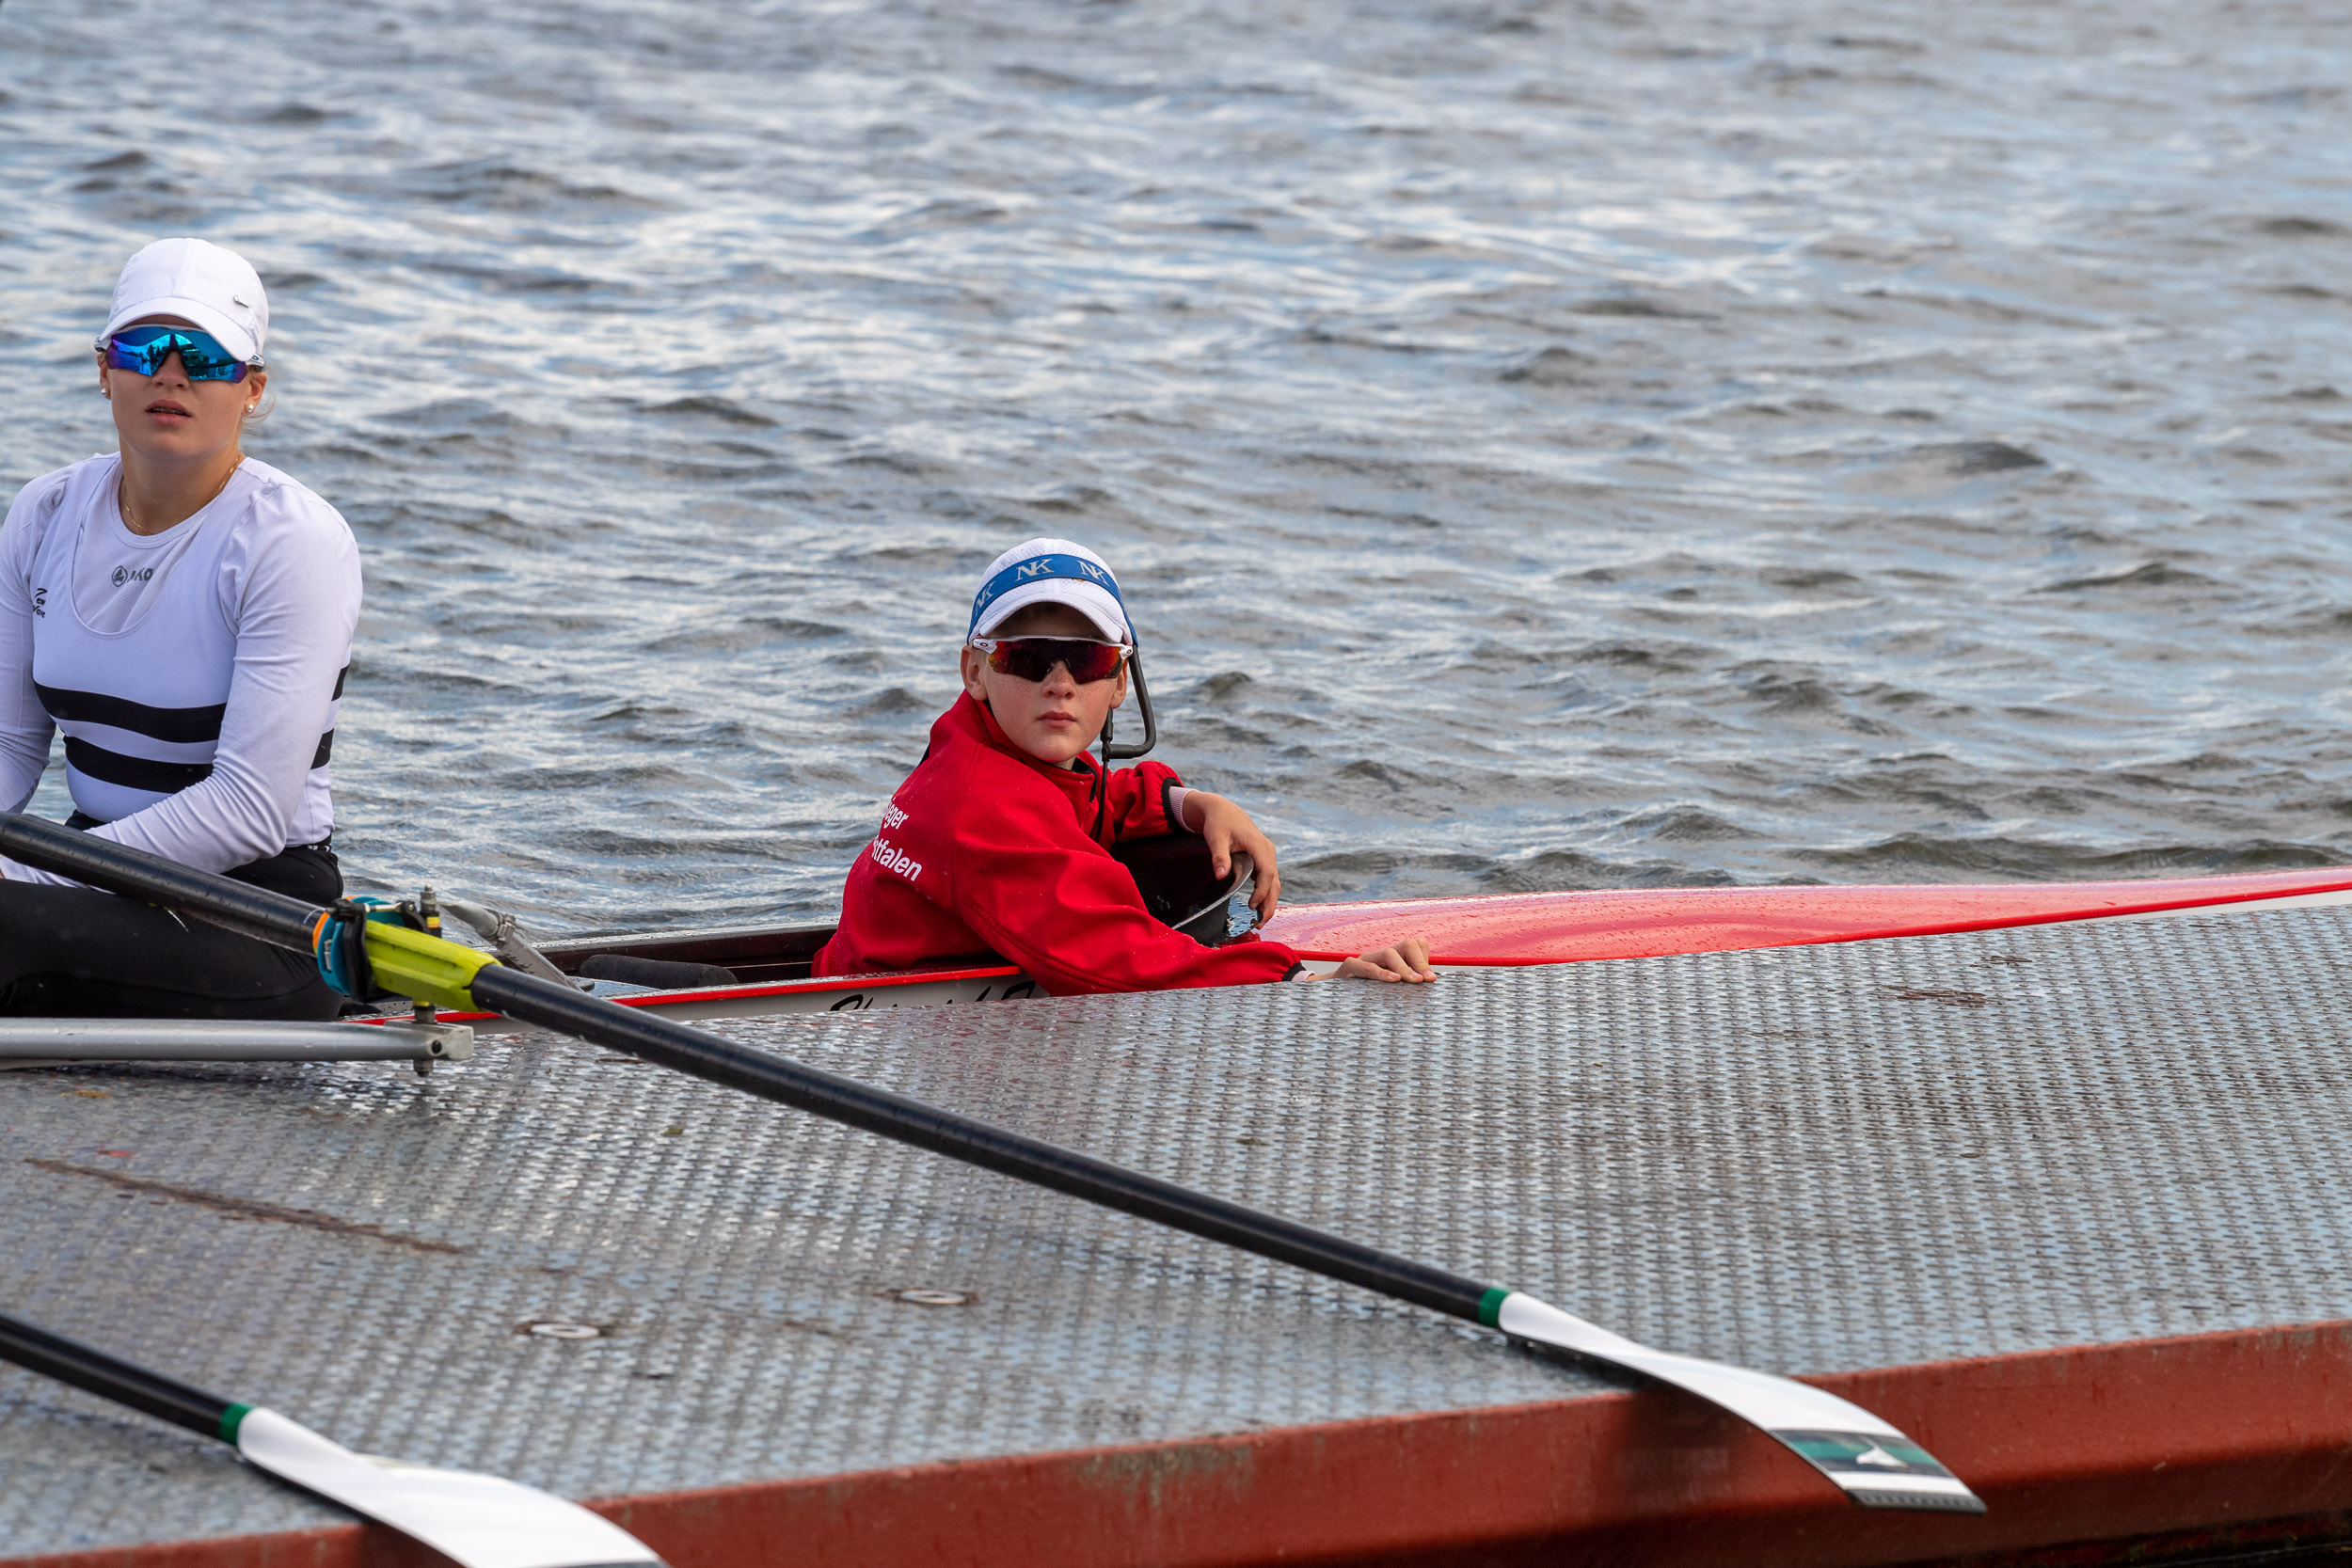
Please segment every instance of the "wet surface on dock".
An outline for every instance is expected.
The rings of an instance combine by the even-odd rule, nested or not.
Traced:
[[[1457,971],[1425,990],[1342,983],[723,1023],[728,1035],[1543,1297],[1651,1344],[1781,1371],[1820,1371],[2352,1316],[2352,1088],[2334,994],[2352,967],[2352,924],[2321,909],[1510,971]],[[379,1066],[85,1069],[0,1074],[0,1307],[227,1395],[274,1406],[355,1448],[498,1473],[582,1497],[1576,1396],[1611,1384],[1521,1355],[1485,1333],[577,1044],[516,1035],[428,1078]],[[0,1556],[290,1528],[339,1517],[192,1438],[9,1370],[0,1374]]]

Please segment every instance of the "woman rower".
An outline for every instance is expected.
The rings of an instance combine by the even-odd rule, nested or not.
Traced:
[[[73,827],[180,863],[323,905],[341,897],[327,762],[362,590],[357,546],[342,515],[295,480],[242,454],[240,435],[264,396],[267,304],[259,276],[240,256],[185,237],[150,244],[123,267],[97,349],[99,390],[109,401],[119,450],[35,479],[17,495],[0,530],[0,806],[22,811],[42,777],[55,730],[62,728]],[[0,859],[0,1015],[326,1019],[338,1007],[310,959]]]

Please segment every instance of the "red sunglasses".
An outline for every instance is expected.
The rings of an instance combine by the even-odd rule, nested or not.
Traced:
[[[1057,664],[1066,666],[1073,682],[1089,685],[1115,675],[1132,651],[1128,644],[1084,640],[1043,638],[990,639],[974,638],[969,645],[986,654],[991,670],[1034,683],[1045,681]]]

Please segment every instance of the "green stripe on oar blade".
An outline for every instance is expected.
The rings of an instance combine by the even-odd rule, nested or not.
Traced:
[[[0,1315],[0,1358],[236,1448],[251,1465],[421,1541],[466,1568],[664,1568],[660,1559],[627,1532],[573,1503],[502,1479],[358,1455],[278,1413],[219,1397],[20,1320]]]
[[[1907,1440],[1896,1429],[1840,1399],[1779,1377],[1651,1350],[1535,1300],[972,1118],[493,963],[468,974],[473,1004],[712,1082],[1368,1290],[1610,1363],[1688,1390],[1778,1435],[1781,1430]],[[310,926],[322,911],[31,818],[0,816],[0,853],[120,892],[131,892],[296,949],[308,951]],[[1866,1506],[1950,1509],[1933,1486],[1906,1493],[1874,1485],[1864,1460],[1851,1472],[1808,1461]],[[412,952],[441,940],[372,923],[367,927],[369,950]],[[1961,1507],[1980,1513],[1982,1505],[1960,1486]],[[250,895],[272,899],[277,908],[265,911]]]
[[[1984,1503],[1923,1449],[1889,1423],[1832,1393],[1776,1375],[1650,1349],[1522,1293],[1509,1291],[1497,1311],[1497,1326],[1509,1335],[1623,1368],[1688,1391],[1757,1426],[1813,1465],[1858,1504],[1867,1507],[1982,1513]]]

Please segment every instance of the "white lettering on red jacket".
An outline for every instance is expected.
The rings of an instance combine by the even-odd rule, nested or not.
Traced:
[[[869,852],[879,864],[913,881],[919,880],[923,865],[878,836],[869,847]]]

